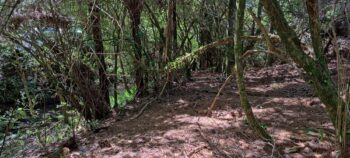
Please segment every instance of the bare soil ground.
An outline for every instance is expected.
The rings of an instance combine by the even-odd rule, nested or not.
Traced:
[[[272,135],[276,144],[268,144],[257,137],[246,123],[244,114],[241,109],[234,79],[227,85],[217,101],[217,107],[213,113],[212,117],[207,117],[205,112],[219,89],[225,78],[217,74],[205,72],[198,72],[193,75],[194,81],[177,86],[164,94],[163,98],[149,106],[142,116],[135,120],[129,121],[116,121],[112,118],[105,122],[107,128],[96,133],[85,134],[79,138],[79,148],[70,153],[70,157],[103,157],[126,158],[130,157],[141,158],[172,157],[199,158],[222,157],[288,157],[298,158],[307,157],[336,157],[336,145],[334,134],[334,129],[321,103],[315,96],[311,87],[300,78],[300,70],[292,65],[286,64],[261,69],[255,68],[246,71],[246,81],[249,100],[256,116]],[[134,111],[126,115],[131,116],[138,111]]]

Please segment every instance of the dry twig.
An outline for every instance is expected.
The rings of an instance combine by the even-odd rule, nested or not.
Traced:
[[[212,111],[215,107],[215,104],[222,91],[226,85],[228,82],[229,84],[229,82],[233,76],[231,75],[228,77],[227,78],[223,84],[220,88],[218,92],[212,102],[209,108],[208,107],[207,116],[211,117],[212,115]]]

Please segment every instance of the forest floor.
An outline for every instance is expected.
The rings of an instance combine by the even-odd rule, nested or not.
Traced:
[[[276,157],[280,156],[297,158],[308,157],[335,157],[337,148],[334,134],[334,130],[323,105],[315,95],[310,85],[300,78],[301,70],[290,64],[262,68],[252,68],[246,71],[246,81],[248,97],[256,116],[272,135],[275,144],[269,144],[258,138],[248,126],[240,105],[235,81],[233,80],[226,86],[217,101],[217,107],[213,112],[211,117],[206,116],[206,112],[212,101],[225,79],[218,74],[207,72],[197,72],[193,74],[193,81],[181,84],[166,92],[162,98],[151,104],[139,118],[129,121],[122,119],[118,121],[114,118],[110,118],[104,122],[104,126],[108,127],[95,133],[89,132],[79,135],[79,148],[69,154],[73,157],[111,157],[120,158],[135,157],[139,158],[158,157],[208,158],[213,157]],[[126,119],[136,114],[138,110],[129,110],[126,114]],[[136,103],[127,106],[133,107],[141,103]]]

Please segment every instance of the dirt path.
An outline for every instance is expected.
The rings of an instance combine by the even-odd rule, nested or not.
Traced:
[[[239,99],[234,81],[227,85],[217,101],[217,108],[213,113],[212,117],[206,117],[205,112],[225,78],[213,73],[198,72],[193,75],[194,81],[176,87],[164,95],[162,100],[152,104],[141,117],[132,121],[115,121],[114,117],[104,123],[110,127],[95,133],[89,133],[79,139],[79,149],[71,153],[70,157],[85,157],[144,158],[169,157],[200,158],[223,157],[276,157],[280,156],[297,158],[308,157],[334,157],[336,149],[334,135],[334,130],[320,101],[314,95],[311,87],[299,77],[299,70],[291,65],[280,65],[268,68],[247,70],[246,77],[249,100],[257,117],[272,135],[276,144],[268,144],[257,138],[247,124],[239,103]],[[138,112],[134,111],[129,117]]]
[[[194,73],[194,81],[177,87],[165,95],[164,99],[152,104],[139,119],[128,122],[115,122],[107,129],[81,140],[82,144],[78,151],[74,151],[71,155],[78,157],[137,157],[141,158],[152,157],[196,157],[200,158],[211,157],[271,157],[273,149],[286,157],[326,157],[335,156],[334,130],[324,110],[323,106],[314,95],[311,88],[299,77],[298,69],[290,65],[282,65],[271,68],[247,70],[247,82],[249,98],[257,117],[272,135],[275,140],[275,145],[266,143],[256,138],[247,124],[241,110],[235,84],[231,82],[224,90],[217,102],[217,107],[211,118],[205,116],[205,111],[215,95],[224,78],[216,74],[206,73]],[[277,156],[276,151],[273,156]]]

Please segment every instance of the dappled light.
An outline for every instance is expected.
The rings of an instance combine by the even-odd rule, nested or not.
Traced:
[[[0,158],[182,158],[350,158],[350,0],[219,0],[49,0],[0,0]]]

